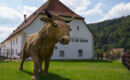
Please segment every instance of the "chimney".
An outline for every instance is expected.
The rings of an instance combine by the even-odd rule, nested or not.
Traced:
[[[36,12],[32,13],[35,15],[38,13]]]
[[[28,22],[26,20],[27,15],[25,13],[24,15],[24,22]]]

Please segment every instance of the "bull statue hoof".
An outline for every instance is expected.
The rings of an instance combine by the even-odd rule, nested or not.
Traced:
[[[40,73],[44,70],[41,69],[39,69],[39,73]]]
[[[18,68],[19,71],[23,71],[23,68]]]
[[[47,71],[43,71],[42,75],[43,74],[45,76],[49,74]]]
[[[39,80],[41,78],[38,76],[33,75],[31,79],[32,80]]]

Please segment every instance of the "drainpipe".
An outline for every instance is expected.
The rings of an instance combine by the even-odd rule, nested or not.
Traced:
[[[12,39],[11,41],[11,52],[10,61],[12,57]]]

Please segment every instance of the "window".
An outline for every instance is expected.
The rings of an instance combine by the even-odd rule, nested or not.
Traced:
[[[75,42],[75,39],[71,39],[72,42]]]
[[[55,46],[55,50],[57,50],[57,46]]]
[[[17,54],[17,50],[16,48],[16,53],[14,54]]]
[[[13,44],[15,44],[15,38],[13,41]]]
[[[14,49],[12,49],[11,56],[15,55],[14,54]]]
[[[12,45],[12,41],[11,39],[11,43]]]
[[[71,31],[72,31],[71,27],[70,30]]]
[[[60,52],[60,57],[64,57],[64,51],[62,49]]]
[[[76,39],[76,43],[77,42],[80,40]]]
[[[77,26],[77,31],[79,31],[79,26]]]
[[[78,52],[78,56],[81,57],[83,56],[83,52],[82,49],[79,49]]]
[[[88,40],[84,39],[80,39],[80,42],[88,42]]]
[[[17,39],[16,37],[16,44],[18,40]]]
[[[85,40],[85,42],[88,42],[88,40]]]
[[[16,54],[19,56],[21,56],[21,53]]]

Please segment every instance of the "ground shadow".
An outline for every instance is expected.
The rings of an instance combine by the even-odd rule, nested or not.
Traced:
[[[90,59],[92,60],[52,60],[52,62],[56,62],[54,61],[59,62],[74,62],[87,63],[111,63],[111,61],[109,60],[96,60]]]
[[[33,73],[25,70],[23,70],[23,72],[29,74],[29,75],[33,75]]]
[[[43,76],[42,73],[39,73],[40,79],[38,80],[71,80],[71,79],[63,77],[57,74],[51,73],[47,74],[49,75]],[[33,73],[28,71],[24,71],[26,70],[22,71],[30,75],[33,75]]]
[[[41,75],[43,74],[39,74],[40,76],[40,80],[71,80],[71,79],[63,77],[60,75],[52,73],[50,73],[46,76]]]

